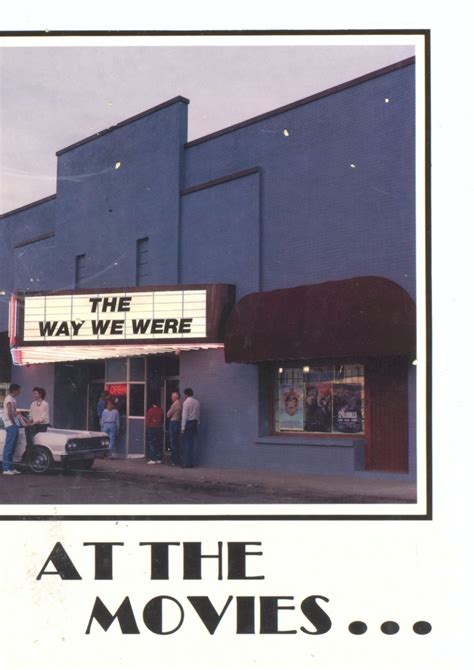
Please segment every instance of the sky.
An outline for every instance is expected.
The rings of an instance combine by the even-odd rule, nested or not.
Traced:
[[[178,95],[191,99],[188,111],[188,141],[199,137],[414,55],[412,45],[312,46],[86,46],[22,46],[0,47],[0,214],[56,193],[56,151]]]

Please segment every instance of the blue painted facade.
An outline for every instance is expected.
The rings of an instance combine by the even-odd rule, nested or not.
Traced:
[[[107,288],[134,286],[136,281],[136,240],[149,237],[151,285],[222,283],[235,284],[237,299],[249,293],[373,274],[393,280],[415,298],[415,65],[411,62],[314,98],[186,144],[188,101],[181,97],[58,152],[57,191],[54,197],[1,216],[1,284],[7,292],[75,289],[75,257],[85,254],[85,288]],[[257,365],[225,364],[223,351],[182,351],[179,360],[180,387],[192,386],[202,405],[202,427],[199,437],[200,462],[207,465],[272,469],[299,472],[356,473],[361,469],[363,445],[359,439],[340,440],[336,446],[328,436],[302,440],[294,436],[272,436],[267,424]],[[12,368],[12,380],[28,388],[41,378],[51,400],[55,395],[53,365]],[[406,477],[415,477],[415,428],[414,405],[415,369],[409,368],[409,471]],[[7,312],[3,301],[0,317],[0,330],[6,330]]]

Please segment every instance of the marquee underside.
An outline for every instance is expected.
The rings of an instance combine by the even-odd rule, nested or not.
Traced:
[[[172,353],[178,354],[183,351],[188,351],[216,349],[223,349],[224,345],[220,343],[179,343],[181,344],[115,345],[53,346],[36,346],[15,347],[11,349],[12,360],[15,365],[27,365],[64,362],[96,360],[101,360],[111,358],[117,358]]]

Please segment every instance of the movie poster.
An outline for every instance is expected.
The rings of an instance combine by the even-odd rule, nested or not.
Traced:
[[[306,412],[305,421],[305,431],[321,433],[331,432],[332,428],[333,399],[332,396],[332,384],[321,382],[310,382],[305,384],[305,408]]]
[[[2,139],[17,138],[16,154],[34,161],[16,163],[11,143],[2,152],[2,235],[7,230],[5,212],[15,209],[19,224],[0,240],[0,301],[3,317],[16,290],[71,290],[72,282],[61,284],[62,258],[44,265],[37,260],[54,242],[52,207],[59,206],[57,245],[72,243],[80,213],[94,200],[102,218],[91,233],[91,245],[108,256],[93,270],[96,287],[119,284],[123,271],[145,274],[146,216],[163,224],[165,207],[180,221],[191,214],[197,218],[167,237],[157,225],[153,263],[167,265],[161,251],[188,234],[187,256],[180,257],[182,284],[204,258],[199,283],[238,283],[238,299],[264,290],[273,295],[306,284],[331,284],[314,332],[338,364],[346,359],[339,340],[361,345],[352,361],[365,363],[363,347],[344,305],[331,309],[332,281],[377,275],[411,285],[416,306],[416,355],[397,355],[396,322],[373,318],[379,347],[390,341],[390,374],[409,377],[406,424],[411,446],[401,468],[382,447],[384,470],[367,467],[368,382],[304,378],[308,360],[294,363],[292,356],[254,363],[255,335],[266,321],[297,348],[301,333],[287,325],[284,309],[257,313],[251,329],[234,328],[243,337],[249,361],[217,365],[216,340],[174,348],[168,369],[151,367],[153,397],[169,410],[171,393],[159,398],[160,373],[174,392],[193,385],[202,406],[196,444],[212,431],[214,467],[176,468],[164,447],[162,464],[135,457],[85,464],[71,472],[47,472],[48,452],[39,450],[34,473],[0,477],[2,550],[1,663],[8,670],[147,670],[218,669],[421,670],[463,670],[471,665],[470,618],[472,555],[468,540],[472,448],[450,413],[449,391],[462,388],[471,331],[465,327],[450,331],[470,280],[457,274],[470,265],[466,235],[470,152],[466,150],[470,104],[471,23],[462,4],[434,7],[426,3],[400,5],[392,18],[373,2],[338,3],[332,8],[308,8],[307,3],[236,6],[233,17],[224,21],[214,7],[185,5],[149,16],[139,0],[126,17],[118,5],[102,14],[97,3],[79,26],[70,11],[40,3],[13,20],[2,18],[2,129]],[[355,101],[350,87],[342,88],[345,152],[337,153],[335,118],[325,111],[330,95],[320,95],[321,116],[283,125],[273,116],[250,144],[273,143],[267,154],[286,167],[271,180],[254,153],[249,163],[237,139],[230,152],[201,159],[199,138],[359,78],[363,91],[371,90],[369,73],[408,58],[416,62],[416,119],[399,113],[409,96],[406,89],[393,96],[389,81],[378,89],[376,113],[366,93]],[[21,409],[30,407],[32,387],[49,387],[55,375],[64,383],[49,402],[85,416],[73,443],[97,431],[99,394],[106,382],[124,413],[120,444],[142,444],[145,418],[140,377],[102,378],[96,360],[89,360],[88,376],[70,360],[60,360],[56,372],[22,361],[18,351],[12,378],[22,381]],[[151,144],[185,135],[168,111],[136,161],[134,132],[113,144],[123,120],[135,116],[167,99],[181,107],[194,78],[194,122],[207,123],[178,154]],[[430,117],[436,142],[435,227],[438,253],[431,283]],[[115,180],[115,197],[129,198],[130,175],[139,175],[140,193],[132,208],[116,208],[102,180]],[[403,172],[417,217],[398,190],[395,166],[408,141],[416,144]],[[78,142],[76,157],[57,182],[55,152]],[[86,157],[95,137],[109,140],[105,166]],[[355,321],[371,302],[358,305],[362,285],[343,285],[343,294],[352,296]],[[431,296],[435,300],[437,368],[432,388]],[[314,136],[323,137],[325,149],[309,160],[298,160]],[[349,119],[358,114],[371,138],[358,145]],[[395,216],[400,224],[390,231],[386,256],[375,238]],[[282,364],[299,370],[296,383],[277,379]],[[389,248],[411,241],[410,252],[393,257]],[[77,248],[76,270],[80,284],[85,249]],[[345,326],[344,338],[332,336],[331,319]],[[38,223],[27,204],[39,201],[43,209]],[[349,229],[352,215],[369,222],[363,229]],[[459,391],[456,410],[461,416],[469,394]],[[162,190],[158,206],[148,198],[158,182]],[[134,242],[128,251],[114,252],[125,236]],[[125,415],[132,395],[137,414],[131,422]],[[67,30],[103,30],[102,34],[67,35]],[[305,201],[295,205],[295,189],[305,187]],[[49,167],[36,168],[45,153],[54,157]],[[273,246],[261,247],[268,230],[274,230]],[[375,155],[388,178],[376,179]],[[186,173],[180,161],[185,154],[195,160]],[[169,51],[150,66],[149,58],[165,47]],[[0,370],[11,351],[2,343]],[[49,142],[48,135],[61,127],[66,134]],[[148,71],[148,80],[134,92],[133,85]],[[370,62],[374,48],[389,55]],[[433,387],[440,403],[431,416]],[[386,137],[376,135],[380,123],[386,124]],[[171,161],[174,179],[163,176]],[[150,36],[148,29],[175,32]],[[252,273],[241,270],[251,257]],[[0,379],[2,391],[13,380]]]
[[[362,401],[361,394],[362,388],[360,384],[345,384],[339,383],[333,385],[333,428],[336,432],[351,433],[355,433],[362,432],[363,428],[362,409]]]
[[[299,385],[295,384],[292,385],[284,384],[279,385],[280,393],[280,405],[279,426],[281,430],[303,430],[304,424],[304,388],[302,384]]]

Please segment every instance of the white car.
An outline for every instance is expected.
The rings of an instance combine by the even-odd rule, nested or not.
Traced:
[[[106,458],[110,455],[109,438],[106,433],[80,430],[59,429],[50,427],[44,432],[37,433],[33,439],[35,447],[31,460],[26,460],[26,439],[24,427],[19,427],[17,443],[13,456],[13,465],[23,465],[28,467],[32,472],[40,474],[46,472],[54,467],[66,466],[71,463],[83,469],[90,469],[96,458]],[[0,416],[0,453],[2,457],[6,438],[6,433],[3,420]],[[18,410],[18,414],[24,419],[28,419],[28,410]]]

